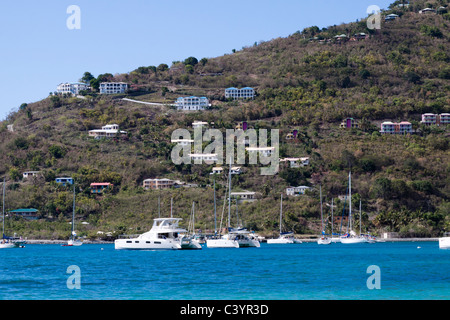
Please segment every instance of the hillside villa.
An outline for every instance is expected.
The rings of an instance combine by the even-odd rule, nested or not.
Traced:
[[[90,185],[90,189],[92,194],[100,194],[104,192],[104,190],[109,189],[113,187],[113,184],[109,183],[91,183]]]
[[[230,88],[225,89],[225,98],[228,99],[235,99],[233,100],[240,99],[254,99],[255,95],[255,91],[254,89],[250,87],[246,87],[241,89],[237,89],[237,88],[232,87]]]
[[[107,125],[102,127],[102,129],[98,129],[92,130],[89,131],[89,136],[96,138],[100,138],[107,137],[107,138],[112,137],[117,137],[118,134],[127,134],[127,132],[125,131],[120,131],[119,129],[119,125],[117,124],[109,124]]]
[[[279,160],[280,162],[284,162],[289,163],[290,168],[296,168],[303,167],[309,165],[310,161],[308,160],[311,158],[307,157],[303,157],[299,158],[284,158]]]
[[[72,185],[74,181],[73,182],[73,178],[69,177],[59,177],[55,179],[55,182],[59,184],[62,184],[63,186],[70,185],[68,184]]]
[[[358,128],[359,126],[357,122],[354,118],[347,118],[343,120],[340,125],[340,128],[344,128],[344,129],[348,128],[350,129],[354,128]]]
[[[383,122],[381,125],[381,129],[380,133],[385,134],[412,134],[413,132],[412,125],[410,122],[404,121],[399,123],[395,123],[388,121],[387,122]]]
[[[173,187],[175,183],[173,180],[168,179],[164,178],[165,179],[160,179],[154,178],[156,179],[145,179],[143,182],[143,188],[147,190],[152,189],[165,189]]]
[[[90,88],[89,84],[79,82],[75,82],[73,83],[62,83],[57,86],[57,93],[62,94],[66,94],[79,95],[80,91],[87,90],[91,89]]]
[[[200,110],[204,110],[211,105],[206,97],[199,97],[192,96],[188,97],[180,97],[176,100],[175,105],[177,109],[177,110],[190,111]]]
[[[10,211],[7,212],[11,215],[19,216],[27,220],[37,220],[38,218],[37,216],[38,210],[33,208],[28,208],[24,209],[18,209]]]
[[[100,85],[99,90],[100,94],[117,94],[124,93],[126,92],[128,88],[128,84],[127,83],[119,82],[101,82]]]
[[[286,188],[286,194],[289,196],[296,196],[305,194],[306,190],[310,190],[311,188],[307,186],[298,186],[296,187],[290,187]]]
[[[443,125],[448,125],[450,122],[450,113],[443,113],[439,115],[440,114],[424,113],[426,114],[422,114],[422,118],[421,123],[425,125],[436,125],[438,126]]]
[[[23,179],[25,179],[33,177],[37,177],[39,173],[39,171],[30,171],[26,172],[23,172]]]
[[[248,202],[252,202],[257,200],[256,197],[256,192],[247,191],[243,191],[241,192],[231,192],[230,196],[238,199],[238,203]]]

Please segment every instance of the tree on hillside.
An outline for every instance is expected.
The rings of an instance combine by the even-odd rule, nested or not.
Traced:
[[[80,82],[89,83],[90,83],[91,80],[95,78],[90,72],[86,72],[82,75],[84,76],[80,79]]]
[[[194,57],[188,57],[188,58],[184,60],[183,64],[187,65],[196,66],[194,65],[198,64],[198,60]]]

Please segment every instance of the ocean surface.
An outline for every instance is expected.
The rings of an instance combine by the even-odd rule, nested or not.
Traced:
[[[382,299],[403,300],[450,300],[450,250],[440,250],[437,242],[387,242],[382,243],[344,245],[339,243],[323,246],[311,243],[280,245],[262,243],[260,248],[222,249],[205,248],[194,251],[116,251],[113,244],[85,244],[80,247],[63,247],[59,245],[46,245],[28,244],[25,248],[5,249],[0,250],[0,300],[251,300],[378,300]]]

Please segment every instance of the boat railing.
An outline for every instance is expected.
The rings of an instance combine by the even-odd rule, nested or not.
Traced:
[[[128,234],[130,235],[126,234],[128,235],[119,235],[119,237],[117,238],[122,239],[131,239],[136,238],[140,236],[140,234]]]

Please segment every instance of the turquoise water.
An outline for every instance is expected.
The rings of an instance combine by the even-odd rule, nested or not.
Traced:
[[[63,247],[59,245],[29,245],[21,249],[0,249],[0,300],[58,300],[62,299],[103,300],[302,300],[346,299],[359,300],[399,299],[403,300],[430,299],[450,299],[450,250],[439,250],[437,242],[407,242],[387,243],[318,246],[315,242],[290,245],[269,245],[262,243],[261,248],[223,249],[205,249],[194,251],[116,251],[113,244],[91,245],[86,244],[80,247]],[[380,267],[380,289],[368,290],[367,279],[373,274],[366,271],[371,264]],[[80,271],[79,277],[80,289],[69,289],[67,282],[72,273],[67,273],[67,268],[73,265],[78,266]]]

